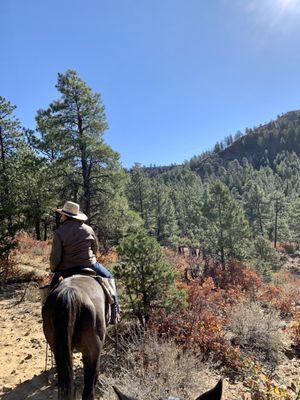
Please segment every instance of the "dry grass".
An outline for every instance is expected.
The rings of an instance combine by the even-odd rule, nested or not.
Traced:
[[[115,399],[115,395],[112,389],[113,385],[118,387],[123,393],[141,400],[161,399],[169,396],[188,399],[197,397],[201,393],[214,384],[207,381],[209,375],[208,366],[203,364],[190,352],[183,352],[174,342],[161,340],[156,337],[150,337],[146,334],[135,333],[125,340],[122,341],[122,353],[118,362],[118,368],[114,362],[105,366],[105,374],[107,378],[104,385],[104,398]]]
[[[279,316],[279,312],[273,309],[263,309],[259,303],[246,301],[233,308],[231,316],[231,320],[229,325],[229,329],[232,335],[231,340],[235,345],[239,345],[244,353],[253,355],[256,358],[267,363],[271,366],[276,366],[280,360],[282,355],[284,336],[283,337],[282,327],[283,323]]]

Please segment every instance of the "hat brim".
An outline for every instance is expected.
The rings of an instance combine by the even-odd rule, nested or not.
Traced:
[[[56,212],[60,214],[65,215],[71,218],[82,221],[86,221],[88,218],[85,214],[80,211],[79,212],[78,214],[72,214],[67,212],[62,209],[55,209],[55,213]]]

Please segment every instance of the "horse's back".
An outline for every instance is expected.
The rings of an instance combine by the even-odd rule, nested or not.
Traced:
[[[43,325],[45,336],[51,347],[54,340],[55,325],[62,314],[70,313],[75,313],[74,318],[73,348],[82,351],[83,344],[87,336],[96,335],[102,341],[104,340],[106,328],[105,311],[105,294],[101,286],[94,278],[87,276],[76,275],[65,279],[51,292],[42,310],[43,318]]]

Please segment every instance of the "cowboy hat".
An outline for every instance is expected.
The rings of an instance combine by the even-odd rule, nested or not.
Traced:
[[[89,218],[88,217],[78,209],[80,208],[79,204],[69,201],[67,201],[62,208],[55,209],[56,212],[78,220],[85,221]]]

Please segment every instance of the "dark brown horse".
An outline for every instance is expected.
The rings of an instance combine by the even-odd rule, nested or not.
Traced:
[[[105,339],[107,321],[106,316],[105,294],[102,288],[96,280],[88,276],[76,275],[65,279],[50,293],[42,309],[43,323],[43,327],[46,339],[50,346],[54,354],[58,377],[58,400],[73,400],[75,395],[73,379],[73,358],[72,353],[74,349],[82,353],[82,357],[84,370],[84,388],[82,396],[82,400],[93,400],[95,393],[95,385],[97,381],[99,370],[100,355]]]
[[[196,400],[221,400],[223,388],[223,383],[220,379],[216,386],[212,389],[202,394],[198,397],[197,396]],[[123,394],[118,388],[114,387],[114,389],[117,395],[119,400],[136,400],[133,398]],[[168,399],[169,398],[165,399],[168,400]]]

